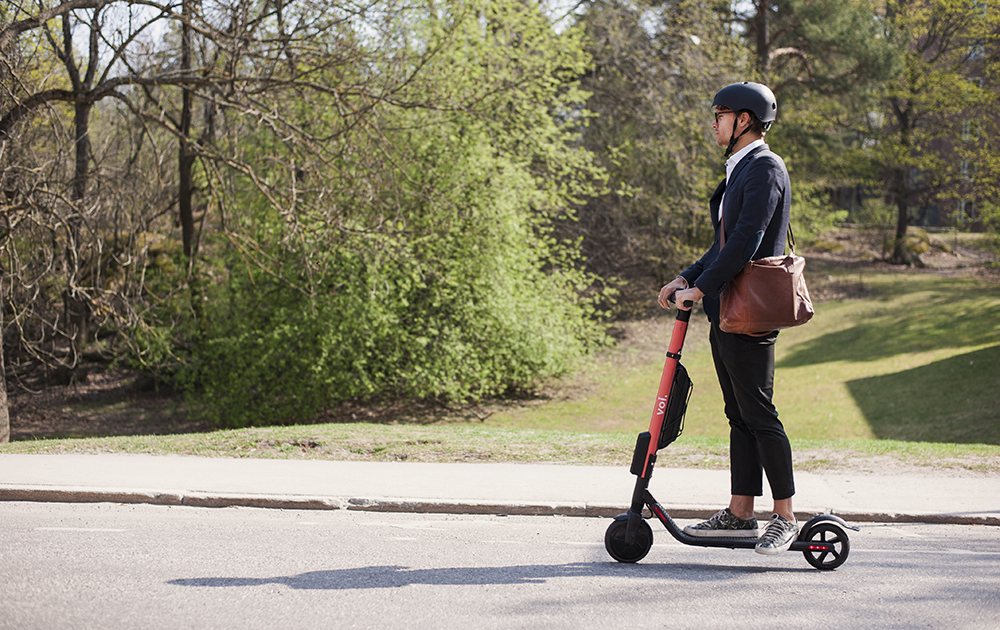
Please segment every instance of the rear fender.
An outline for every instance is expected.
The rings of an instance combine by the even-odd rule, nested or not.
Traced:
[[[823,514],[812,517],[800,528],[799,540],[807,540],[811,529],[817,525],[824,522],[832,522],[846,529],[856,531],[860,531],[859,527],[850,525],[840,517],[832,514]]]

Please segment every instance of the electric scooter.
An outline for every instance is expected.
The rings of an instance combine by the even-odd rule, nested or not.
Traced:
[[[643,515],[644,506],[661,522],[674,538],[685,545],[739,549],[755,549],[757,539],[693,537],[680,529],[647,489],[659,449],[667,447],[682,433],[685,414],[693,386],[680,359],[691,311],[678,309],[648,431],[638,434],[630,470],[637,478],[629,511],[614,518],[605,535],[605,546],[610,556],[620,563],[635,563],[645,557],[653,545],[653,532]],[[821,570],[834,570],[848,559],[850,544],[846,529],[860,531],[835,515],[823,514],[811,518],[803,525],[797,538],[790,547],[790,551],[801,551],[810,565]]]

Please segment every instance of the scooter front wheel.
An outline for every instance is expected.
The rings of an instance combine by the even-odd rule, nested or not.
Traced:
[[[645,520],[641,521],[632,544],[626,543],[625,538],[628,525],[627,519],[615,519],[606,531],[605,540],[605,546],[610,556],[620,563],[635,563],[645,557],[653,545],[653,535],[651,527]]]
[[[840,566],[847,560],[850,549],[849,539],[845,531],[834,523],[825,522],[817,524],[809,530],[807,543],[815,543],[815,548],[803,551],[805,558],[810,565],[821,570],[832,570]]]

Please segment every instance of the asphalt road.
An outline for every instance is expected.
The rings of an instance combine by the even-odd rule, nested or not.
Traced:
[[[0,628],[378,628],[620,628],[630,626],[675,628],[787,627],[1000,629],[1000,529],[982,526],[870,524],[851,534],[852,549],[846,565],[830,573],[811,568],[799,552],[768,558],[752,552],[685,547],[654,523],[656,544],[643,562],[630,566],[611,561],[602,546],[607,519],[525,516],[460,516],[331,511],[286,511],[245,508],[214,509],[141,505],[0,503]]]

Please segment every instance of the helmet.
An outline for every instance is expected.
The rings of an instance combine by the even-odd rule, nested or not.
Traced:
[[[768,128],[775,119],[777,106],[775,96],[767,86],[758,83],[748,82],[730,84],[718,91],[713,101],[713,107],[718,106],[726,107],[737,112],[746,110],[750,112]]]

